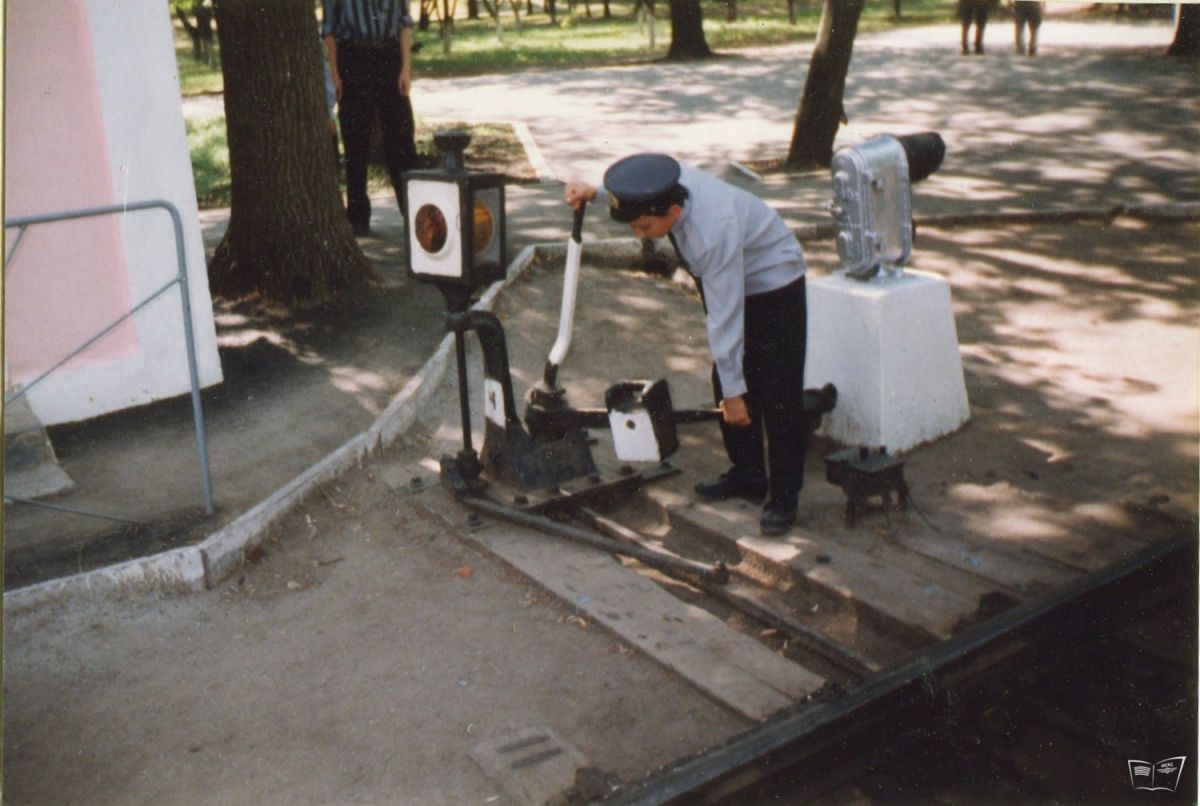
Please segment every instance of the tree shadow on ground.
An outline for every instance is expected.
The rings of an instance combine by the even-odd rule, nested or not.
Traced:
[[[185,395],[81,422],[48,429],[62,468],[77,482],[77,490],[52,503],[148,522],[143,526],[114,526],[113,522],[24,506],[6,512],[6,557],[10,564],[9,583],[22,584],[107,564],[200,539],[268,496],[369,425],[427,359],[443,336],[442,301],[434,289],[404,277],[401,244],[377,237],[365,246],[382,270],[382,283],[319,308],[296,312],[249,300],[213,303],[224,381],[201,393],[217,514],[205,517],[190,396]]]
[[[1007,525],[1009,536],[1061,561],[1091,569],[1125,541],[1155,540],[1180,523],[1153,517],[1155,508],[1165,503],[1174,515],[1195,518],[1197,492],[1196,363],[1200,350],[1200,282],[1187,259],[1200,233],[1198,224],[1151,225],[1119,223],[962,231],[924,229],[916,265],[944,273],[952,287],[972,420],[961,433],[914,452],[910,462],[923,473],[925,494],[944,496],[980,519],[1008,510],[997,522]]]
[[[1200,173],[1196,169],[1194,144],[1200,137],[1200,109],[1195,100],[1200,83],[1193,65],[1144,48],[1130,50],[1057,47],[1032,61],[1014,56],[1005,30],[1005,46],[984,58],[961,58],[953,42],[941,47],[924,42],[910,47],[866,43],[855,52],[844,101],[851,125],[843,129],[839,144],[883,132],[940,131],[949,148],[943,169],[923,186],[919,205],[1022,209],[1072,206],[1104,208],[1119,203],[1156,203],[1200,198]],[[645,70],[539,74],[538,97],[549,99],[534,131],[544,150],[563,164],[606,162],[623,154],[597,151],[635,147],[668,151],[705,164],[759,159],[785,153],[810,52],[795,47],[781,51],[777,61],[747,61],[732,72],[723,64],[666,65],[655,69],[652,79]],[[602,132],[586,125],[585,120],[604,120]],[[611,132],[623,139],[597,138]]]

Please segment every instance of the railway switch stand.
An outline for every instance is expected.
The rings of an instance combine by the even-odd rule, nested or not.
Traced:
[[[599,495],[631,493],[645,484],[680,472],[667,461],[679,446],[676,424],[720,420],[720,409],[674,410],[666,381],[620,381],[607,390],[604,409],[575,409],[568,404],[565,390],[558,384],[558,370],[570,346],[578,281],[584,206],[576,211],[568,247],[558,337],[548,356],[542,380],[530,390],[522,417],[518,412],[503,325],[493,313],[471,308],[477,291],[504,277],[504,178],[465,170],[462,154],[470,139],[464,131],[438,132],[434,142],[443,153],[442,170],[408,172],[404,186],[408,275],[436,285],[446,301],[445,327],[455,338],[463,448],[456,456],[443,456],[440,463],[442,480],[464,504],[480,511],[538,528],[555,536],[636,558],[672,573],[719,582],[729,577],[722,564],[713,568],[642,547],[628,545],[561,524],[545,516],[550,511],[576,510]],[[468,333],[476,333],[483,353],[484,442],[481,454],[473,445],[465,340]],[[654,463],[649,468],[602,475],[591,454],[588,430],[612,429],[618,460],[629,463]],[[805,393],[805,408],[813,428],[836,403],[836,389],[829,387]]]
[[[867,506],[869,497],[878,496],[882,497],[885,514],[890,513],[892,492],[897,494],[900,510],[907,511],[909,493],[903,474],[904,462],[889,455],[883,446],[873,449],[862,447],[843,450],[825,456],[826,478],[830,483],[841,488],[847,494],[846,515],[846,528],[854,528],[859,512]]]

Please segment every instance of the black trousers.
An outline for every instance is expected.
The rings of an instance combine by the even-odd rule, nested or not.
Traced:
[[[410,98],[399,93],[398,84],[401,65],[399,42],[378,47],[357,45],[350,42],[338,42],[338,69],[342,84],[342,96],[339,102],[339,118],[346,161],[347,216],[353,226],[362,227],[369,226],[371,207],[367,192],[367,169],[370,156],[370,135],[373,118],[378,114],[381,125],[385,162],[397,199],[401,198],[402,174],[417,166],[413,114]]]
[[[808,431],[803,405],[807,326],[805,281],[801,278],[779,290],[746,297],[743,372],[748,389],[746,400],[751,419],[750,426],[740,428],[721,423],[723,442],[736,477],[749,480],[768,479],[771,498],[786,500],[797,495],[802,488]],[[712,373],[715,400],[719,403],[724,397],[715,364]]]
[[[968,49],[968,30],[973,21],[975,26],[974,47],[976,53],[981,53],[983,49],[983,33],[988,20],[993,0],[958,0],[957,13],[961,23],[962,52],[966,53]]]

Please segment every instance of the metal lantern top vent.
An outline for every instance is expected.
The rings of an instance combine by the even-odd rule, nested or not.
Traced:
[[[443,163],[442,170],[447,173],[466,173],[464,152],[471,139],[470,133],[462,130],[445,130],[435,133],[433,139],[435,146],[442,153]]]

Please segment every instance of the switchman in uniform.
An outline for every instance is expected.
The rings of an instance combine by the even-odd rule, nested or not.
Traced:
[[[800,244],[780,216],[758,197],[663,154],[631,155],[613,164],[604,175],[602,187],[578,181],[566,184],[565,199],[573,208],[606,196],[613,220],[628,224],[637,238],[669,238],[682,264],[693,276],[705,308],[707,337],[714,364],[712,378],[715,399],[722,412],[721,433],[731,467],[720,477],[695,484],[696,494],[711,501],[740,497],[765,504],[760,521],[763,535],[784,535],[795,523],[803,477],[808,430],[803,405],[806,328],[805,260]]]

